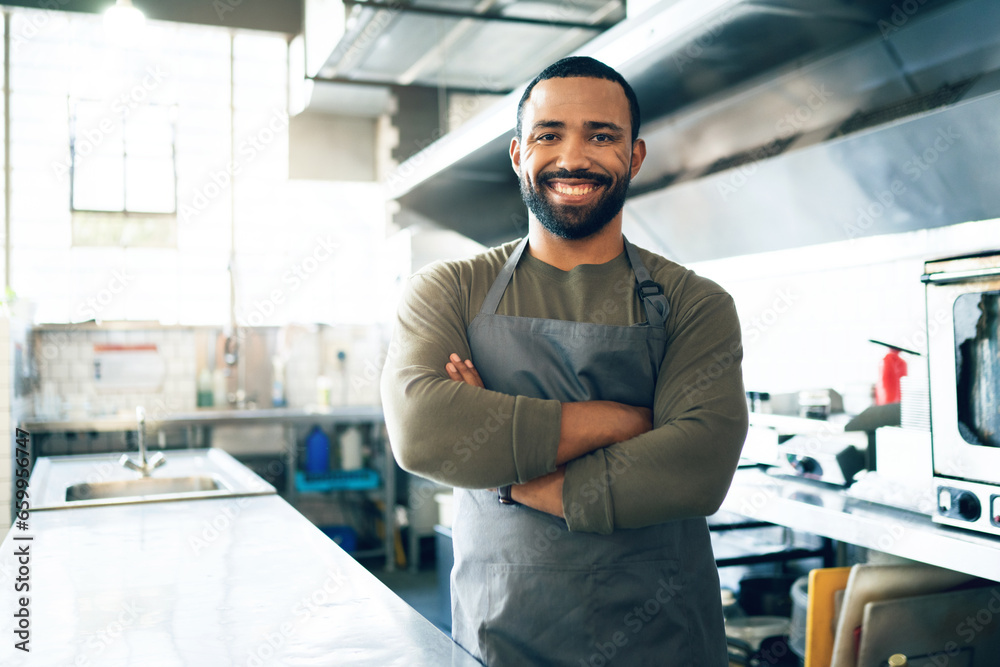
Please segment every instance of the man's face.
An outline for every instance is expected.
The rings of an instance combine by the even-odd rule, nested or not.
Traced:
[[[604,79],[574,77],[547,79],[536,84],[524,106],[522,114],[522,136],[512,140],[510,152],[513,166],[518,174],[522,196],[530,211],[549,232],[563,239],[582,239],[599,232],[621,213],[630,180],[638,171],[645,153],[645,147],[640,139],[633,149],[628,102],[621,85]]]

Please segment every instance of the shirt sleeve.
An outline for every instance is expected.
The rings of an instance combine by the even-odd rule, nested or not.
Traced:
[[[471,358],[465,316],[468,297],[455,270],[440,266],[415,275],[409,280],[400,303],[380,384],[387,433],[394,456],[403,469],[446,485],[470,488],[489,488],[527,481],[555,470],[556,451],[559,440],[561,405],[556,401],[503,394],[451,380],[444,369],[452,352],[466,359]]]
[[[682,314],[671,337],[658,375],[654,404],[654,429],[633,439],[592,452],[567,464],[563,493],[564,511],[570,530],[607,534],[617,529],[638,528],[677,519],[709,515],[718,510],[730,486],[748,429],[748,415],[741,369],[742,349],[740,325],[733,300],[727,293],[719,292],[704,296]]]

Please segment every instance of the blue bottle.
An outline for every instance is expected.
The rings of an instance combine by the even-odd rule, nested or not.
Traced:
[[[326,434],[318,425],[314,425],[306,439],[306,460],[305,469],[308,474],[320,474],[329,472],[330,466],[330,439]]]

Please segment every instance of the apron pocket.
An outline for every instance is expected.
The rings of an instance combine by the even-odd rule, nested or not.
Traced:
[[[488,566],[487,586],[488,610],[481,638],[482,653],[489,667],[551,666],[582,667],[619,664],[626,665],[649,664],[686,665],[690,652],[683,585],[677,561],[646,561],[577,569],[546,566],[493,564]]]

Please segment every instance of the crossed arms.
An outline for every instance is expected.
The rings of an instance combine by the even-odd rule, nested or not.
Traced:
[[[471,357],[465,332],[470,319],[468,278],[447,267],[414,275],[403,298],[381,382],[387,429],[395,456],[403,469],[451,486],[485,489],[517,483],[511,494],[519,502],[565,518],[571,530],[605,533],[715,512],[729,487],[746,431],[746,404],[742,386],[740,330],[732,300],[719,289],[687,300],[674,293],[672,304],[677,315],[657,384],[652,417],[640,408],[602,401],[571,403],[502,394],[484,388],[465,361]]]

